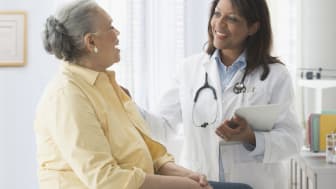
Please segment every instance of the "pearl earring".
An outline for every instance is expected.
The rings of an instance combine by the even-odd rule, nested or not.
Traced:
[[[96,53],[98,53],[98,49],[95,45],[93,49],[94,53],[98,54]]]

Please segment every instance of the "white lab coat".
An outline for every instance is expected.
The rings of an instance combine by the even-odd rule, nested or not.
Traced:
[[[285,162],[289,157],[298,153],[301,147],[303,139],[303,132],[298,122],[294,108],[294,98],[292,82],[289,73],[283,64],[271,64],[269,76],[263,81],[259,80],[263,69],[257,69],[246,77],[245,82],[247,89],[246,94],[233,94],[233,86],[236,82],[240,81],[243,75],[244,71],[238,71],[222,95],[217,64],[210,60],[210,56],[204,53],[201,53],[190,57],[180,64],[175,80],[171,87],[163,97],[158,109],[159,117],[147,114],[145,117],[149,122],[154,136],[164,140],[165,138],[170,136],[170,131],[174,131],[179,124],[177,123],[183,122],[184,133],[185,137],[182,153],[182,165],[193,170],[206,174],[209,180],[218,180],[218,172],[219,144],[224,142],[215,134],[215,130],[224,119],[230,119],[233,115],[236,108],[243,106],[269,104],[284,104],[286,107],[270,132],[261,132],[265,139],[265,147],[264,156],[260,157],[252,156],[250,151],[246,150],[242,144],[222,145],[222,160],[224,167],[226,181],[246,183],[257,189],[283,189],[288,187],[288,174]],[[219,100],[217,101],[219,109],[217,120],[215,123],[204,128],[194,126],[191,115],[192,115],[193,99],[197,90],[204,84],[205,76],[206,71],[208,74],[208,82],[215,88]],[[204,108],[197,116],[207,115],[207,108]],[[211,92],[209,98],[203,98],[199,100],[209,99],[213,101],[213,97]],[[207,101],[199,103],[207,104]]]

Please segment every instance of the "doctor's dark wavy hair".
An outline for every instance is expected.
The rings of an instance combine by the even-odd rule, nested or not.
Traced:
[[[43,44],[46,51],[49,53],[55,55],[59,59],[71,62],[73,63],[75,61],[86,53],[85,50],[84,38],[85,34],[94,32],[95,24],[95,19],[99,12],[99,7],[94,1],[90,0],[78,0],[66,5],[60,9],[56,16],[51,15],[47,18],[42,35]]]
[[[268,75],[270,70],[268,64],[277,63],[282,63],[278,58],[270,55],[272,44],[272,32],[270,20],[269,11],[265,0],[230,0],[234,8],[236,8],[242,17],[246,19],[248,25],[251,25],[256,22],[259,22],[259,28],[257,32],[253,35],[248,37],[246,43],[246,52],[247,68],[247,73],[250,73],[259,66],[262,66],[264,71],[261,76],[261,80],[265,80]],[[212,16],[214,15],[215,9],[217,5],[220,0],[213,0],[210,10],[210,16],[208,22],[208,44],[206,50],[207,54],[212,55],[216,49],[214,46],[213,41],[214,37],[212,33],[211,22]]]

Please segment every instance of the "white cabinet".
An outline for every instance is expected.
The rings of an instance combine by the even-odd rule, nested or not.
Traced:
[[[336,189],[336,164],[330,164],[326,163],[324,153],[315,153],[303,151],[300,155],[295,157],[291,159],[290,166],[290,189]]]
[[[322,107],[322,95],[323,89],[331,88],[336,87],[336,80],[302,80],[302,79],[298,81],[298,85],[302,87],[310,88],[315,89],[315,113],[321,113]]]

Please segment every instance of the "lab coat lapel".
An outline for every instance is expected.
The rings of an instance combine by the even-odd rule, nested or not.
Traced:
[[[209,73],[208,74],[209,83],[215,88],[217,93],[219,93],[221,90],[220,79],[218,71],[218,67],[216,63],[210,59],[209,59],[203,63],[204,68],[205,72]]]
[[[235,75],[234,76],[229,83],[226,88],[228,90],[233,90],[234,87],[236,83],[241,82],[241,80],[244,74],[245,69],[239,69]],[[246,77],[244,84],[246,83],[247,79]]]

